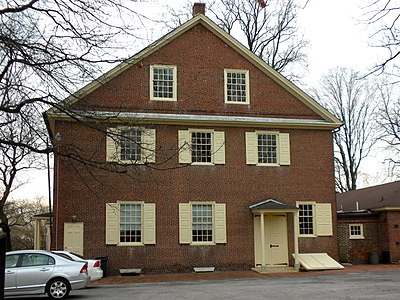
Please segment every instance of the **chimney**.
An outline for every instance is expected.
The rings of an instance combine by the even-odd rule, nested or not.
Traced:
[[[194,3],[193,8],[192,14],[194,18],[197,14],[203,14],[204,16],[205,12],[205,3]]]

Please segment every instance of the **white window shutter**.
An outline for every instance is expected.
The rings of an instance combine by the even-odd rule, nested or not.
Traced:
[[[214,157],[214,164],[225,164],[225,135],[223,131],[215,131],[213,135],[213,139],[214,151],[213,155]]]
[[[179,156],[179,163],[190,163],[192,162],[191,158],[190,143],[190,132],[187,130],[179,130],[178,133]]]
[[[118,160],[118,129],[116,128],[107,128],[106,143],[106,161],[113,162],[117,162]]]
[[[215,204],[215,243],[225,243],[227,242],[226,233],[226,206],[223,202],[222,204]]]
[[[317,236],[331,236],[333,235],[332,224],[332,219],[331,204],[329,203],[317,203],[316,206],[316,222]]]
[[[180,244],[190,244],[192,240],[191,235],[191,205],[187,203],[180,203],[179,206],[179,240]]]
[[[289,134],[287,133],[280,133],[279,136],[279,149],[280,165],[290,165],[290,145]]]
[[[106,203],[106,244],[109,245],[115,245],[119,243],[119,210],[120,212],[119,205],[116,203]]]
[[[155,244],[156,242],[156,208],[155,210],[156,205],[153,203],[145,203],[143,209],[143,226],[144,230],[143,243],[146,244]]]
[[[258,163],[258,145],[257,134],[254,132],[247,132],[245,133],[246,141],[246,164],[255,165]]]
[[[141,138],[141,146],[142,154],[141,161],[144,163],[155,163],[155,159],[156,137],[156,130],[154,129],[146,129],[142,131]]]

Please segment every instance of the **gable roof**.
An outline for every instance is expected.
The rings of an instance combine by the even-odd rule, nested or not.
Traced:
[[[377,211],[390,210],[400,210],[400,180],[395,182],[389,183],[361,189],[342,193],[338,193],[336,197],[337,203],[337,207],[338,211],[345,211],[349,212],[369,210]]]
[[[142,60],[195,26],[199,24],[204,26],[263,72],[271,79],[312,110],[324,120],[324,126],[318,126],[323,128],[333,129],[341,126],[342,122],[329,112],[299,88],[276,71],[260,58],[253,53],[203,14],[198,14],[182,25],[151,44],[140,52],[126,60],[76,92],[64,100],[61,105],[67,106],[74,103],[94,91],[132,66],[138,63]],[[59,110],[55,108],[50,108],[45,115],[57,118],[59,115]]]
[[[281,211],[289,212],[296,211],[299,209],[297,208],[273,199],[268,199],[251,205],[249,207],[253,212],[256,211],[276,211],[283,212]]]

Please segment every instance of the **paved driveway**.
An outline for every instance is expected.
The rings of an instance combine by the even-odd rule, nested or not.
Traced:
[[[139,300],[150,299],[176,300],[185,299],[247,299],[268,299],[281,300],[294,299],[298,300],[305,299],[320,300],[341,299],[375,299],[396,300],[400,299],[400,270],[388,270],[386,271],[364,272],[353,272],[330,274],[319,274],[315,275],[311,273],[303,276],[280,276],[215,280],[186,281],[143,283],[134,283],[93,286],[85,290],[73,291],[68,299],[74,300],[93,299],[99,300],[104,299],[135,299]],[[30,297],[18,299],[33,299]]]

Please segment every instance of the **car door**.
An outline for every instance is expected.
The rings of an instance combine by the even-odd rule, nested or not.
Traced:
[[[9,293],[16,292],[17,286],[16,288],[17,268],[17,264],[19,255],[17,254],[13,254],[9,255],[6,255],[5,270],[5,280],[4,289],[5,293]]]
[[[16,283],[18,291],[38,291],[40,290],[44,292],[45,286],[47,282],[50,278],[55,266],[55,261],[52,257],[45,254],[37,253],[29,253],[27,254],[23,254],[18,272],[16,280]]]

